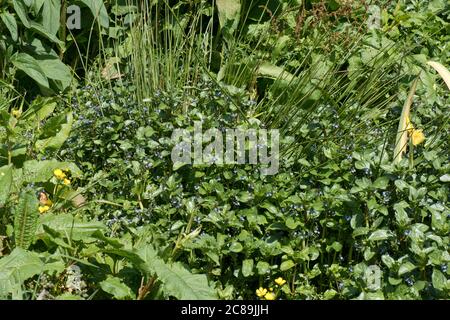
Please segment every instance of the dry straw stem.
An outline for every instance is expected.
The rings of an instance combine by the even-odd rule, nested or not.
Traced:
[[[450,91],[450,72],[446,67],[439,63],[434,61],[428,61],[427,64],[434,68],[440,75],[443,79]]]
[[[395,149],[394,152],[394,163],[398,163],[402,160],[402,155],[406,152],[407,142],[407,121],[410,117],[410,111],[419,78],[418,76],[413,83],[410,90],[407,98],[404,104],[401,115],[397,132]]]
[[[416,78],[410,90],[407,100],[405,101],[399,123],[396,140],[396,144],[394,152],[394,163],[397,163],[401,161],[403,155],[406,151],[407,141],[407,119],[410,118],[410,108],[412,104],[414,95],[417,87],[417,83],[419,78]],[[446,67],[439,63],[434,61],[428,61],[427,64],[436,70],[443,79],[450,91],[450,71]]]

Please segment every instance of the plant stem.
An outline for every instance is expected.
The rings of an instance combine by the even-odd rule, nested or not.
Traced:
[[[139,289],[138,288],[138,293],[137,300],[143,300],[150,292],[152,288],[154,283],[155,283],[156,277],[151,277],[148,282],[144,285],[143,284],[144,280],[144,276],[141,281],[141,285]]]

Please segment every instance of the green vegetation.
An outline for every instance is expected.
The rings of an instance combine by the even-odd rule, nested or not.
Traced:
[[[450,291],[450,203],[449,110],[450,102],[450,6],[446,0],[415,1],[289,0],[217,1],[48,0],[8,0],[0,3],[0,299],[398,299],[448,299]],[[280,134],[279,171],[273,175],[261,175],[262,164],[176,164],[171,159],[176,128],[194,134],[195,123],[201,121],[203,129],[278,129]]]

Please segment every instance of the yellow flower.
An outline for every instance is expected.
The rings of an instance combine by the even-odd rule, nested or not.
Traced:
[[[265,294],[264,298],[267,300],[275,300],[276,296],[275,293],[271,292],[270,292],[266,294]]]
[[[425,139],[425,137],[421,129],[417,130],[413,130],[412,134],[411,135],[412,142],[414,146],[419,144],[423,142]]]
[[[12,115],[17,118],[19,118],[21,114],[21,111],[19,110],[12,110]]]
[[[65,185],[70,185],[71,181],[69,179],[65,178],[63,182]]]
[[[279,285],[280,286],[284,285],[286,283],[286,279],[285,281],[282,277],[278,277],[280,278],[275,279],[275,283]]]
[[[40,210],[38,211],[42,214],[48,211],[48,210],[51,208],[47,205],[43,206],[39,206],[38,210]]]
[[[260,287],[260,288],[256,290],[256,293],[258,297],[264,297],[266,295],[267,291],[268,290],[262,287]]]
[[[55,176],[57,178],[61,180],[65,179],[66,177],[65,173],[60,169],[55,169],[53,172],[53,173]]]

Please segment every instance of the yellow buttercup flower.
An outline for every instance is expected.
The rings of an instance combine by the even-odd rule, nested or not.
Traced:
[[[71,181],[69,179],[65,178],[63,182],[65,185],[70,185]]]
[[[412,142],[414,146],[415,146],[421,143],[425,140],[425,135],[424,135],[422,130],[420,129],[418,130],[413,130],[412,134],[411,135]]]
[[[279,285],[280,286],[284,285],[286,283],[286,279],[285,281],[282,277],[278,277],[280,278],[275,279],[275,283]]]
[[[258,297],[264,297],[267,293],[267,289],[266,289],[262,287],[260,287],[260,288],[256,290],[256,293]]]
[[[66,178],[66,176],[64,172],[60,169],[55,169],[53,172],[54,176],[58,179],[62,180]]]
[[[38,210],[40,210],[38,211],[42,214],[48,211],[48,210],[51,208],[47,205],[43,206],[39,206]]]
[[[275,293],[271,292],[270,292],[266,294],[265,294],[264,298],[267,300],[275,300],[276,296]]]

